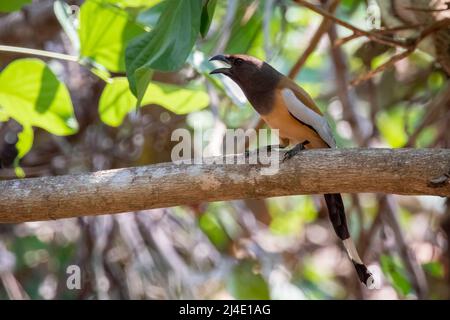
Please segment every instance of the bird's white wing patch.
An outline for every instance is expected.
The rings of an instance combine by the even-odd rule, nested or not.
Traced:
[[[283,89],[281,92],[285,103],[290,113],[298,119],[314,128],[321,138],[332,148],[336,148],[336,143],[333,137],[331,129],[328,124],[325,118],[308,107],[297,98],[292,90],[288,89]]]

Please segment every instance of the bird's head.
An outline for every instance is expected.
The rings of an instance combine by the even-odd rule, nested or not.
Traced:
[[[210,74],[223,74],[235,81],[244,91],[251,90],[253,91],[259,89],[264,90],[271,86],[275,86],[278,82],[282,75],[268,64],[265,62],[251,56],[240,54],[235,54],[233,55],[217,55],[211,58],[210,61],[220,61],[229,65],[229,67],[216,69],[210,72]]]

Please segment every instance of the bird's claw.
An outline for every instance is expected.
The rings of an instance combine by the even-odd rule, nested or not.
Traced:
[[[291,149],[285,152],[282,162],[283,162],[290,159],[299,153],[300,151],[305,150],[305,146],[309,144],[310,142],[307,140],[303,141],[303,142],[296,145]]]

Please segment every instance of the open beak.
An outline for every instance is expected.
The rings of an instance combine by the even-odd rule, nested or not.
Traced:
[[[219,68],[210,72],[210,74],[223,74],[229,76],[231,76],[232,75],[231,70],[231,68]],[[221,61],[229,65],[230,63],[229,59],[224,55],[217,55],[209,59],[209,61]]]

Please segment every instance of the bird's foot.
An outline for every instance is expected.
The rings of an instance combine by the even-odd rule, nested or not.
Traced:
[[[299,143],[285,153],[282,162],[283,162],[290,159],[296,155],[301,151],[307,149],[304,147],[310,143],[308,140],[306,140],[301,143]]]

